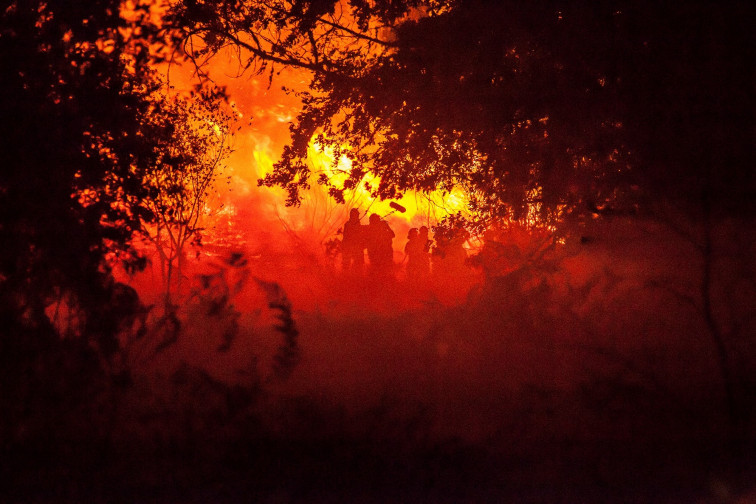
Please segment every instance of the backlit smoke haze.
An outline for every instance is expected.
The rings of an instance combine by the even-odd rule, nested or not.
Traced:
[[[194,100],[198,82],[225,90],[230,149],[204,202],[198,242],[186,243],[169,277],[161,248],[142,236],[135,242],[147,260],[144,270],[114,264],[114,279],[95,270],[92,293],[112,292],[113,299],[87,299],[91,285],[40,280],[49,290],[37,305],[19,295],[2,297],[18,303],[13,338],[0,339],[0,355],[9,371],[0,376],[0,396],[10,382],[0,434],[2,470],[17,479],[10,502],[304,502],[520,502],[747,503],[753,498],[756,343],[756,226],[749,201],[718,199],[731,188],[719,178],[711,200],[686,194],[660,166],[683,150],[662,126],[626,141],[649,146],[655,165],[630,167],[648,178],[647,194],[624,178],[624,154],[615,149],[609,160],[599,158],[605,135],[623,149],[629,123],[592,123],[592,115],[620,109],[644,127],[646,118],[613,92],[643,98],[655,112],[668,110],[647,88],[646,75],[628,86],[591,73],[586,92],[556,62],[589,63],[632,76],[633,67],[597,53],[555,56],[547,50],[512,48],[491,57],[492,70],[516,79],[494,78],[465,61],[435,61],[435,42],[445,38],[445,22],[464,31],[470,47],[498,40],[497,26],[476,29],[481,8],[509,21],[499,2],[451,2],[438,13],[402,26],[417,40],[418,62],[397,49],[413,82],[401,91],[420,104],[399,112],[400,119],[426,118],[425,131],[455,130],[413,87],[434,72],[432,85],[456,87],[434,105],[447,112],[443,99],[486,138],[531,171],[503,164],[461,179],[491,176],[490,199],[529,198],[518,222],[500,215],[458,236],[456,254],[434,246],[428,273],[410,275],[405,248],[411,228],[429,227],[436,246],[442,241],[433,228],[446,216],[471,209],[462,188],[379,201],[363,186],[344,193],[346,203],[337,203],[316,180],[320,172],[342,183],[350,165],[313,141],[307,150],[311,181],[298,206],[286,206],[287,190],[257,184],[280,159],[302,105],[296,93],[311,85],[307,71],[281,67],[269,72],[241,71],[235,52],[220,49],[198,75],[190,63],[157,66],[166,87],[159,92]],[[393,232],[391,267],[345,271],[338,245],[352,208],[366,226],[372,213],[382,217]],[[724,136],[731,126],[712,104],[711,124],[680,129],[689,147],[710,129],[721,135],[708,154],[729,151]],[[660,88],[669,86],[651,47],[619,46],[660,73],[647,78]],[[60,239],[47,247],[48,256],[79,275],[81,249],[58,247]],[[600,20],[574,21],[560,11],[543,30],[560,40],[565,22],[576,32]],[[507,111],[507,85],[519,91],[510,133],[486,99]],[[695,188],[712,170],[685,166],[693,156],[686,152],[674,166]],[[549,196],[565,227],[532,226]],[[40,224],[17,223],[23,232],[51,231],[68,236],[29,204]],[[587,107],[587,113],[551,89],[552,73],[577,84],[560,83]],[[521,40],[531,41],[527,15],[541,15],[541,6],[511,4],[523,11]],[[716,85],[687,87],[680,109]],[[570,162],[539,158],[541,147],[555,145]],[[74,285],[82,290],[89,317],[77,317]],[[682,124],[698,113],[673,109],[665,120]],[[86,321],[97,344],[70,336]],[[468,97],[479,107],[465,111],[467,85],[492,92]],[[695,75],[689,54],[675,70],[683,77]],[[642,28],[656,42],[666,34],[652,23]],[[100,332],[115,335],[108,354],[99,344]],[[622,7],[606,15],[627,29]],[[519,178],[535,177],[525,196],[519,193]],[[16,274],[16,257],[4,255],[5,267]],[[556,114],[541,115],[540,91],[552,101],[542,107]],[[39,174],[47,174],[51,157],[41,156]],[[503,129],[488,139],[484,130],[492,124]],[[15,280],[19,294],[28,280],[22,273]],[[214,8],[210,2],[188,1],[179,4]],[[0,177],[0,203],[9,194]],[[457,59],[464,45],[449,44]],[[539,81],[532,89],[518,79]],[[221,135],[220,124],[204,127]]]

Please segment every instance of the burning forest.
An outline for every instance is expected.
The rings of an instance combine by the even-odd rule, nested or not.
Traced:
[[[85,2],[12,0],[0,9],[0,451],[0,501],[9,503],[468,502],[577,503],[748,503],[756,500],[756,206],[753,6],[743,3],[454,1],[450,0],[144,0]]]

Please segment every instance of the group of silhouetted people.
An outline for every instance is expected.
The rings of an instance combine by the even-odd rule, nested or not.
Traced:
[[[376,273],[390,272],[393,261],[393,248],[392,244],[395,234],[386,221],[376,214],[370,214],[368,226],[362,225],[358,209],[351,209],[349,220],[344,224],[342,240],[342,266],[344,271],[351,272],[360,272],[364,265],[364,251],[367,250],[368,258],[372,271]]]
[[[392,273],[394,264],[392,242],[396,235],[387,222],[375,213],[370,215],[368,225],[362,225],[359,210],[355,208],[350,211],[349,220],[344,224],[341,243],[342,263],[342,271],[352,273],[362,273],[365,263],[365,251],[367,251],[371,274],[384,275]],[[450,272],[464,265],[467,255],[463,245],[469,236],[465,233],[453,235],[449,238],[440,237],[432,250],[433,242],[429,237],[429,227],[423,226],[419,228],[410,228],[405,246],[406,274],[408,280],[418,280],[428,276],[431,271],[431,258],[433,254],[434,266]]]

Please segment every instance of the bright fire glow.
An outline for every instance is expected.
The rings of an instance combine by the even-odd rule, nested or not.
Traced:
[[[395,201],[407,209],[404,213],[394,211],[390,206],[390,201],[381,201],[374,199],[365,184],[375,187],[379,184],[380,179],[374,175],[366,174],[361,184],[350,191],[346,198],[348,207],[355,207],[381,215],[391,214],[395,220],[403,220],[410,226],[433,225],[449,214],[464,210],[467,205],[467,200],[463,192],[456,188],[450,192],[446,192],[438,190],[427,194],[410,191]],[[343,154],[335,164],[333,149],[323,147],[313,142],[308,149],[308,157],[313,173],[325,173],[330,181],[339,186],[346,180],[351,169],[351,160]]]
[[[358,208],[366,219],[369,214],[375,213],[387,219],[397,236],[394,245],[396,250],[402,250],[407,230],[412,227],[433,226],[446,216],[464,210],[468,204],[463,190],[454,188],[451,192],[437,191],[427,194],[408,192],[399,199],[381,201],[373,197],[363,184],[345,193],[345,204],[338,204],[327,194],[327,188],[316,183],[317,174],[325,173],[334,184],[340,184],[347,178],[352,162],[344,155],[335,164],[333,149],[325,148],[313,142],[308,149],[308,162],[313,175],[310,190],[304,191],[300,207],[284,207],[285,192],[282,188],[257,187],[256,180],[271,172],[277,157],[269,138],[260,138],[243,130],[237,136],[237,141],[243,148],[229,159],[225,175],[219,178],[220,184],[229,179],[232,191],[224,205],[226,216],[235,215],[240,208],[253,202],[258,212],[263,212],[258,222],[275,221],[288,232],[320,245],[337,236],[351,208]],[[376,186],[379,180],[375,176],[368,175],[362,180]],[[405,212],[398,212],[389,205],[393,201],[405,208]]]

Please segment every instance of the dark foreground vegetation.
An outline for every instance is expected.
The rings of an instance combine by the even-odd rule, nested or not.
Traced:
[[[754,130],[754,14],[750,2],[524,2],[429,0],[279,0],[175,1],[162,19],[150,1],[11,0],[0,8],[0,503],[473,502],[747,503],[756,501],[756,318]],[[340,203],[360,186],[377,198],[458,188],[468,193],[470,208],[446,221],[439,234],[461,226],[481,240],[480,254],[453,274],[438,267],[423,286],[392,280],[354,283],[301,254],[278,256],[233,244],[205,271],[185,257],[190,245],[201,245],[201,210],[228,150],[229,115],[224,91],[208,81],[213,56],[231,49],[243,69],[274,79],[285,66],[308,73],[289,145],[260,185],[284,188],[290,204],[300,203],[309,186],[319,182]],[[314,139],[353,162],[340,181],[312,171],[305,156]],[[183,94],[166,86],[156,69],[169,60],[196,69],[197,88]],[[159,294],[141,287],[136,276],[149,266],[145,243],[156,249],[167,278]]]
[[[148,316],[146,331],[119,351],[124,364],[117,373],[105,367],[96,352],[76,340],[44,339],[42,331],[3,343],[3,446],[4,502],[519,502],[746,503],[754,499],[754,407],[754,318],[749,310],[754,297],[752,242],[737,222],[724,223],[714,232],[716,254],[707,260],[686,237],[671,235],[663,224],[623,219],[596,227],[590,239],[562,244],[534,258],[544,241],[520,234],[499,235],[517,245],[482,274],[467,272],[476,282],[459,304],[442,302],[449,281],[436,275],[425,288],[392,281],[372,291],[309,265],[299,265],[298,284],[304,274],[320,300],[316,308],[299,311],[282,286],[257,278],[261,266],[235,255],[224,263],[223,282],[198,277],[195,292],[177,314],[179,324],[168,344],[161,316]],[[707,294],[700,288],[707,267],[714,273]],[[717,353],[718,337],[727,349],[724,369]],[[230,290],[227,282],[248,278]]]

